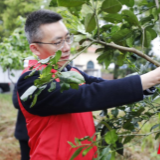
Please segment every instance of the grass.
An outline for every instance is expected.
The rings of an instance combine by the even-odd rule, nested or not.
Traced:
[[[15,124],[17,115],[17,110],[13,107],[12,102],[12,95],[10,94],[0,94],[0,160],[19,160],[20,158],[20,153],[19,146],[18,142],[14,137]]]

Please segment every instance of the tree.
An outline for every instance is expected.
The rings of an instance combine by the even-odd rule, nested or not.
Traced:
[[[36,10],[41,8],[41,4],[42,6],[44,2],[43,0],[28,0],[24,1],[18,0],[5,0],[0,2],[0,8],[1,12],[0,17],[0,36],[2,37],[7,36],[8,37],[13,31],[18,26],[15,20],[18,16],[26,17],[29,13]],[[0,41],[2,41],[2,39],[1,37]]]
[[[149,0],[151,1],[143,0],[138,1],[132,0],[106,0],[102,1],[98,0],[87,0],[79,1],[71,0],[67,3],[63,0],[52,0],[50,5],[63,16],[67,26],[71,32],[75,34],[76,39],[78,39],[80,45],[79,50],[84,50],[92,44],[96,44],[99,48],[95,52],[100,54],[97,59],[100,63],[104,63],[107,68],[110,63],[113,62],[118,66],[122,66],[127,61],[131,64],[131,58],[135,54],[142,59],[150,62],[157,66],[160,66],[160,64],[147,55],[150,47],[151,41],[158,36],[155,28],[159,28],[158,24],[160,11],[158,1]],[[155,97],[159,94],[159,89],[157,86],[157,92],[152,96],[148,98],[148,97],[141,102],[123,106],[118,108],[112,109],[110,113],[103,111],[105,114],[104,118],[98,125],[96,130],[100,129],[101,141],[99,142],[95,142],[89,137],[77,140],[77,143],[70,142],[72,147],[80,147],[70,159],[74,159],[79,154],[86,155],[92,146],[82,146],[80,142],[86,139],[92,142],[92,145],[102,145],[99,148],[99,154],[97,159],[114,159],[116,150],[119,154],[123,154],[123,146],[137,136],[146,136],[153,133],[157,133],[154,139],[157,139],[159,135],[159,130],[143,135],[137,135],[143,125],[140,128],[139,122],[147,123],[150,118],[152,118],[159,113],[158,107],[154,103]],[[124,111],[125,115],[118,118],[119,110]],[[139,75],[140,74],[145,72],[145,68],[138,68]],[[151,132],[160,125],[156,124],[151,128]],[[137,42],[141,47],[136,48]],[[125,4],[126,9],[122,9]],[[103,21],[104,25],[100,25]],[[82,148],[86,149],[82,152]],[[129,66],[133,68],[132,64]],[[148,106],[148,109],[144,108]]]

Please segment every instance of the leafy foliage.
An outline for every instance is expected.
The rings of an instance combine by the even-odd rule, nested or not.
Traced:
[[[22,69],[23,67],[23,60],[27,57],[32,55],[31,51],[29,49],[27,40],[25,36],[24,29],[21,27],[25,25],[24,24],[25,19],[21,17],[18,17],[16,21],[16,22],[19,26],[18,28],[14,30],[14,31],[10,36],[9,38],[5,38],[0,44],[0,65],[3,69],[5,71],[9,68],[10,70],[15,69]]]
[[[0,21],[3,23],[0,23],[0,37],[7,36],[7,37],[12,33],[14,29],[18,27],[18,26],[15,20],[18,16],[26,17],[29,13],[35,10],[40,9],[40,6],[45,4],[44,3],[43,0],[31,0],[27,1],[15,0],[4,0],[0,2],[0,11],[1,9],[0,17]],[[2,38],[0,39],[1,41],[2,39]]]
[[[157,24],[159,13],[160,13],[156,6],[155,1],[139,0],[141,1],[131,0],[107,0],[101,1],[99,0],[83,1],[75,3],[75,0],[71,0],[67,4],[65,0],[52,0],[51,5],[56,8],[59,13],[64,17],[64,22],[71,32],[75,34],[75,39],[80,45],[79,51],[84,49],[87,45],[90,42],[98,45],[96,52],[99,56],[97,59],[99,63],[104,64],[107,68],[113,61],[118,67],[127,64],[130,68],[141,74],[147,71],[146,67],[150,65],[147,63],[139,69],[135,67],[141,65],[136,63],[136,59],[140,59],[139,56],[143,58],[143,54],[133,55],[132,51],[127,48],[132,47],[136,48],[138,43],[139,49],[148,54],[151,46],[151,41],[157,37]],[[159,114],[158,105],[153,104],[159,93],[159,89],[157,85],[157,91],[150,97],[147,96],[143,101],[136,103],[122,106],[112,109],[110,113],[107,111],[103,111],[104,113],[100,122],[96,127],[98,135],[101,135],[97,141],[92,141],[91,146],[85,145],[81,145],[81,140],[79,139],[77,144],[69,143],[73,149],[77,147],[77,151],[73,155],[71,159],[73,159],[79,154],[86,155],[93,145],[98,146],[98,155],[97,160],[102,160],[104,159],[111,160],[115,159],[115,154],[116,152],[122,155],[124,146],[129,143],[137,136],[144,124],[148,122],[150,118],[152,118]],[[156,130],[160,126],[157,123],[151,127],[150,133],[143,136],[149,135],[155,130],[156,133],[155,139],[159,138],[159,130]],[[72,9],[73,5],[76,5],[75,9]],[[66,90],[70,86],[65,86]],[[127,6],[124,10],[123,5]],[[153,63],[160,66],[154,62]]]

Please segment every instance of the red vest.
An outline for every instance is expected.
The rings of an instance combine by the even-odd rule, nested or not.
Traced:
[[[71,146],[68,144],[68,140],[74,144],[75,138],[82,138],[86,136],[93,136],[95,132],[95,129],[93,121],[92,113],[90,112],[78,113],[64,114],[47,116],[43,117],[31,114],[24,109],[18,94],[18,99],[21,110],[25,117],[27,125],[28,134],[30,138],[29,141],[29,145],[31,149],[30,152],[30,160],[69,160],[73,154],[77,149],[78,148],[72,148],[71,150]],[[95,158],[95,153],[97,149],[96,147],[93,147],[84,158],[82,154],[78,155],[75,159],[76,160],[92,160],[94,156]],[[32,65],[37,63],[38,62],[34,60],[30,60],[29,62],[29,66],[23,72],[23,73],[29,70],[29,69]],[[87,144],[91,143],[90,142],[86,140],[82,143]],[[39,69],[46,67],[46,65],[42,65]],[[78,72],[75,68],[70,69],[73,71],[77,71]],[[52,72],[57,72],[54,70],[52,70]],[[56,79],[57,82],[60,79]]]

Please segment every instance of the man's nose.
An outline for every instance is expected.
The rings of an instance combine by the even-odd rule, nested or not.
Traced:
[[[69,44],[65,41],[64,40],[64,44],[61,50],[62,52],[66,52],[70,51],[70,44]]]

